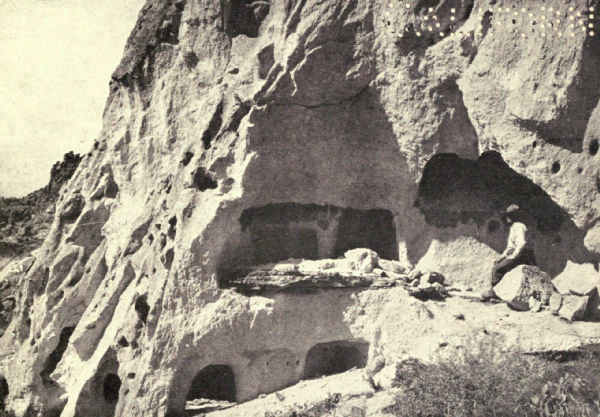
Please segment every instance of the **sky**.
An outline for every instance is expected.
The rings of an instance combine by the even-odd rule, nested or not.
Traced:
[[[126,40],[135,23],[137,15],[145,0],[0,0],[0,196],[22,196],[47,184],[51,166],[70,150],[80,153],[88,153],[100,131],[102,113],[107,96],[110,76],[121,58]]]

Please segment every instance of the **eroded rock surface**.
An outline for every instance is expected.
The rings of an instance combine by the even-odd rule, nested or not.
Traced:
[[[441,0],[431,4],[446,35],[431,32],[417,37],[418,21],[429,11],[425,4],[412,2],[408,8],[377,0],[295,0],[269,1],[148,0],[129,39],[122,62],[113,74],[100,137],[80,164],[58,202],[53,222],[31,268],[10,279],[21,282],[12,315],[0,342],[0,370],[8,384],[7,407],[19,416],[28,415],[161,417],[182,414],[195,381],[219,367],[230,377],[208,393],[244,401],[295,383],[303,378],[308,355],[313,348],[332,342],[351,359],[343,368],[358,366],[377,357],[389,363],[400,357],[430,354],[470,334],[473,323],[510,334],[513,347],[524,351],[569,349],[599,342],[598,323],[569,323],[549,314],[508,312],[505,305],[486,305],[451,297],[442,302],[417,300],[400,287],[330,289],[308,294],[243,295],[228,288],[240,269],[295,258],[309,259],[338,258],[350,249],[366,248],[409,269],[440,272],[448,285],[483,288],[495,257],[504,249],[508,231],[497,213],[515,202],[535,218],[537,258],[540,268],[554,278],[568,262],[598,263],[596,228],[600,217],[598,151],[600,132],[599,82],[600,40],[581,31],[560,39],[556,33],[567,30],[568,5],[558,0],[526,3],[533,12],[553,6],[562,18],[555,31],[542,35],[537,24],[524,33],[512,29],[512,17],[492,1]]]

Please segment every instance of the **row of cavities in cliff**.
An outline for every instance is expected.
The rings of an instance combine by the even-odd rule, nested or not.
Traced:
[[[328,322],[324,330],[290,326],[287,317],[310,324],[321,307],[303,311],[300,301],[252,299],[225,289],[227,275],[253,263],[296,256],[337,256],[348,246],[374,245],[405,263],[435,267],[452,281],[480,287],[506,235],[494,213],[515,201],[537,216],[541,265],[552,274],[559,273],[567,260],[596,261],[599,179],[597,155],[600,124],[598,69],[600,50],[598,40],[581,33],[567,39],[528,30],[526,37],[510,23],[510,13],[498,11],[503,2],[464,0],[417,1],[401,8],[382,0],[288,0],[279,2],[234,0],[149,0],[142,10],[111,83],[101,135],[61,195],[51,232],[22,280],[17,312],[2,339],[2,370],[8,386],[7,405],[19,415],[143,416],[180,412],[195,375],[207,366],[229,364],[236,376],[238,401],[298,380],[310,347],[355,335],[340,322]],[[274,352],[300,368],[272,371],[273,385],[255,386],[258,374],[246,352],[259,352],[255,364]],[[437,32],[416,36],[415,16],[424,16],[432,6],[445,37]],[[535,11],[552,4],[566,18],[558,26],[568,31],[569,7],[560,1],[514,3]],[[300,311],[277,309],[285,301]]]

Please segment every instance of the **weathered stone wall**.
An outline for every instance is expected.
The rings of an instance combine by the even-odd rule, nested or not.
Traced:
[[[61,195],[50,233],[23,281],[15,316],[0,342],[3,354],[0,366],[10,388],[6,403],[20,415],[40,415],[49,410],[71,417],[91,409],[114,410],[114,416],[160,416],[181,411],[195,373],[212,364],[228,364],[235,374],[239,400],[299,379],[307,352],[316,344],[342,340],[362,340],[378,346],[384,357],[398,351],[386,346],[405,346],[401,322],[381,333],[387,318],[399,319],[392,301],[367,308],[353,291],[326,292],[311,296],[246,297],[218,286],[220,267],[238,262],[231,242],[244,235],[240,220],[245,210],[277,203],[328,206],[358,210],[388,210],[393,216],[398,260],[438,270],[450,281],[481,288],[496,253],[500,250],[507,230],[490,225],[502,203],[514,198],[528,208],[551,207],[563,219],[539,235],[540,265],[555,276],[567,261],[598,261],[598,169],[600,40],[581,31],[567,37],[569,6],[558,0],[503,3],[536,10],[553,5],[563,20],[543,37],[536,27],[512,24],[510,12],[498,13],[499,1],[442,0],[431,3],[447,36],[414,34],[414,17],[425,13],[425,1],[406,8],[381,0],[289,0],[265,2],[197,0],[149,0],[142,12],[111,83],[101,135]],[[255,384],[268,371],[248,365],[253,358],[285,350],[299,360],[300,370],[278,372],[267,385]],[[47,387],[41,379],[47,359],[57,349],[63,328],[75,327]],[[109,373],[121,381],[116,402],[99,395]],[[470,192],[481,181],[472,177],[494,168],[503,174],[477,192]],[[435,155],[456,153],[435,178]],[[498,158],[491,168],[479,156],[496,150]],[[376,304],[386,296],[368,293],[368,302]],[[456,8],[454,30],[449,33],[451,7]],[[147,315],[135,310],[142,296]],[[451,186],[447,195],[430,192]],[[423,318],[411,310],[406,320]]]

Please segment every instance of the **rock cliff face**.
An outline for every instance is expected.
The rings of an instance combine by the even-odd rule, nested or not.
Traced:
[[[56,162],[52,168],[48,185],[22,198],[0,198],[0,269],[12,259],[17,258],[40,246],[46,236],[53,218],[55,202],[58,198],[59,192],[63,184],[71,178],[81,159],[80,155],[70,152],[64,155],[63,160]]]
[[[540,267],[554,278],[568,262],[596,264],[600,255],[600,169],[598,147],[600,136],[600,39],[568,25],[577,11],[563,1],[449,0],[400,2],[377,0],[148,0],[128,41],[122,62],[113,74],[101,135],[59,198],[53,224],[32,266],[16,278],[21,285],[13,319],[1,340],[1,369],[7,384],[6,405],[19,416],[173,416],[182,414],[189,394],[242,402],[324,372],[330,354],[349,359],[341,368],[374,366],[407,355],[425,356],[461,338],[494,321],[494,314],[477,311],[474,325],[446,326],[467,302],[448,311],[405,296],[402,288],[328,288],[308,294],[245,295],[230,288],[237,270],[290,258],[336,258],[352,248],[367,247],[403,265],[442,272],[449,283],[481,289],[508,233],[497,213],[513,202],[528,210],[536,221],[536,249]],[[531,321],[531,327],[494,323],[498,331],[512,329],[512,345],[529,351],[563,349],[600,341],[600,331],[592,322],[570,332],[552,315]],[[436,20],[431,32],[417,23]],[[541,16],[554,15],[551,27]]]

